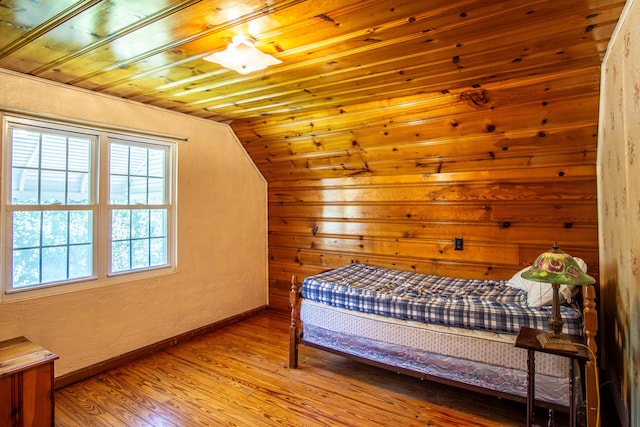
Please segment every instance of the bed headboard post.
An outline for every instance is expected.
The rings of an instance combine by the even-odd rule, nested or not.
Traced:
[[[595,288],[592,284],[584,287],[583,300],[584,304],[583,313],[583,320],[586,343],[595,356],[597,353],[597,346],[595,338],[598,328],[598,319],[595,300],[596,296]],[[586,383],[587,427],[594,427],[598,425],[597,420],[598,414],[598,389],[597,374],[598,366],[595,359],[586,363],[585,369]]]
[[[298,293],[297,279],[295,275],[292,275],[291,282],[291,289],[289,295],[289,300],[291,311],[291,319],[289,329],[289,368],[298,368],[298,315],[297,310],[299,302]]]

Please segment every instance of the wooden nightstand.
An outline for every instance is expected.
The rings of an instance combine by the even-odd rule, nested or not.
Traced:
[[[19,337],[0,342],[0,397],[0,426],[37,426],[54,425],[54,361],[59,357],[23,337]]]
[[[587,349],[581,346],[576,347],[577,351],[560,350],[543,348],[538,341],[537,336],[545,331],[524,327],[522,327],[516,339],[515,347],[526,349],[528,354],[527,362],[528,376],[527,407],[527,427],[534,426],[535,386],[535,352],[547,353],[561,356],[569,358],[569,363],[570,401],[569,405],[570,417],[570,426],[575,427],[576,423],[576,418],[574,404],[574,366],[573,361],[578,360],[581,364],[589,360],[589,355]],[[573,335],[566,335],[570,341],[584,345],[584,337]]]

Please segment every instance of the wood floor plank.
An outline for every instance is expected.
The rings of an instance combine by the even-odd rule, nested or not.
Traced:
[[[261,401],[270,405],[272,412],[297,413],[298,407],[289,403],[296,400],[301,396],[307,396],[306,403],[312,403],[311,407],[323,407],[330,403],[337,419],[351,418],[355,426],[369,421],[372,417],[386,423],[406,419],[407,408],[402,406],[402,401],[395,399],[390,401],[382,394],[366,397],[366,402],[359,401],[360,396],[366,395],[366,391],[357,385],[340,377],[333,377],[325,383],[327,388],[317,385],[310,385],[304,378],[304,370],[290,371],[283,367],[284,353],[278,361],[272,354],[259,355],[261,346],[257,346],[251,351],[254,357],[248,358],[241,354],[225,355],[219,356],[215,364],[211,361],[201,359],[202,349],[196,347],[188,349],[194,363],[204,363],[209,369],[220,364],[223,370],[218,375],[233,375],[236,381],[240,381],[253,389],[255,395],[260,397]],[[242,352],[252,348],[253,339],[233,331],[230,336]],[[365,419],[351,414],[354,399],[359,404],[367,405],[369,409]],[[329,396],[331,402],[313,400],[318,393],[308,393],[313,387],[321,392],[319,396]],[[222,345],[231,346],[231,341],[226,342],[227,337],[222,337],[217,341]],[[294,386],[292,394],[292,376],[296,379],[295,384],[304,388]],[[182,347],[179,352],[183,357],[187,357],[184,352]],[[310,416],[308,408],[303,415]],[[234,372],[236,366],[242,367]],[[326,410],[322,415],[327,416]]]
[[[127,425],[127,423],[114,417],[110,410],[105,410],[101,405],[93,391],[84,387],[83,384],[79,384],[72,390],[66,390],[62,393],[56,393],[56,426],[60,422],[64,425],[75,426],[79,425],[102,426]],[[69,417],[66,421],[64,417],[60,414],[61,411]],[[123,409],[116,405],[111,406],[116,410]]]
[[[281,314],[267,312],[164,350],[152,355],[56,391],[56,426],[261,426],[354,426],[443,426],[514,427],[524,425],[525,411],[524,405],[394,373],[353,361],[342,356],[303,346],[300,350],[300,369],[288,370],[288,319]],[[556,427],[567,426],[565,413],[556,416]]]
[[[121,406],[129,408],[133,412],[138,414],[142,421],[154,426],[173,426],[182,425],[190,420],[179,417],[181,413],[168,409],[166,404],[167,400],[166,398],[161,402],[155,401],[146,394],[140,393],[138,388],[133,388],[128,385],[130,383],[120,381],[117,375],[108,374],[95,376],[96,381],[91,384],[91,386],[108,395]]]

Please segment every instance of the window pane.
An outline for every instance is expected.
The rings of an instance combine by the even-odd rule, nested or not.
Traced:
[[[133,210],[132,213],[132,230],[131,234],[132,238],[144,238],[149,237],[149,210]]]
[[[41,167],[45,169],[66,170],[67,168],[67,155],[66,151],[67,147],[67,136],[44,134],[42,136],[42,160]]]
[[[111,270],[114,272],[118,272],[128,270],[130,269],[130,241],[118,241],[112,243],[112,263]]]
[[[38,203],[38,171],[36,170],[20,168],[13,168],[12,173],[12,198],[11,203],[16,204],[33,205]]]
[[[112,239],[113,241],[130,239],[131,233],[131,227],[130,210],[114,210],[112,214]]]
[[[149,170],[148,175],[153,177],[165,178],[165,150],[155,149],[149,149]]]
[[[40,249],[27,249],[25,250],[13,250],[13,288],[19,288],[41,283],[40,282]]]
[[[111,175],[110,180],[110,204],[129,204],[128,195],[128,176]]]
[[[65,204],[66,200],[66,173],[63,171],[50,171],[42,170],[41,175],[40,204]]]
[[[21,211],[13,212],[13,247],[14,249],[38,247],[40,245],[41,229],[41,212]]]
[[[147,168],[147,149],[142,147],[136,146],[130,146],[130,158],[129,173],[130,175],[147,176],[148,173]]]
[[[69,249],[69,278],[75,278],[88,277],[93,274],[93,245],[89,244],[85,245],[71,246]]]
[[[93,215],[91,211],[71,211],[69,214],[69,244],[76,244],[91,243],[93,240]]]
[[[131,268],[134,269],[143,268],[149,266],[149,243],[148,239],[144,239],[140,240],[136,240],[132,241],[132,263]]]
[[[64,211],[43,211],[42,232],[42,246],[66,245],[68,236],[68,212]]]
[[[129,151],[128,146],[124,145],[115,144],[111,144],[110,149],[110,161],[109,165],[111,174],[127,175],[128,171],[128,163]]]
[[[150,265],[153,266],[163,265],[167,263],[167,255],[166,238],[155,238],[150,240]]]
[[[70,137],[68,149],[69,151],[68,161],[69,165],[68,167],[70,171],[81,172],[90,172],[91,146],[91,139],[77,138]]]
[[[42,248],[42,282],[50,282],[66,280],[68,278],[67,271],[68,262],[67,255],[67,246],[62,247]]]
[[[89,204],[89,174],[87,173],[69,172],[67,178],[67,204],[74,205],[84,205]]]
[[[167,221],[166,209],[154,209],[150,211],[150,237],[166,237]]]
[[[130,197],[129,204],[147,204],[147,177],[130,177]]]
[[[148,178],[149,192],[149,199],[148,204],[165,204],[164,187],[164,180],[159,178]]]
[[[12,167],[24,167],[35,168],[39,167],[40,161],[40,133],[23,129],[15,129],[14,127],[12,134]]]

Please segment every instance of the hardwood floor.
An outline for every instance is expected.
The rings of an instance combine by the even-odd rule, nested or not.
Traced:
[[[300,369],[288,370],[288,319],[278,313],[264,313],[96,376],[60,389],[56,393],[56,426],[204,426],[213,425],[248,426],[524,426],[525,410],[523,405],[393,373],[350,360],[344,357],[303,346],[300,352]],[[557,414],[556,426],[567,426],[565,414]]]

